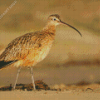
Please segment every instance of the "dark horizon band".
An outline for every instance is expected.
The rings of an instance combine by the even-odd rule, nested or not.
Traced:
[[[77,31],[80,35],[82,38],[82,34],[74,27],[62,21],[59,21],[62,23],[69,26],[70,27]]]

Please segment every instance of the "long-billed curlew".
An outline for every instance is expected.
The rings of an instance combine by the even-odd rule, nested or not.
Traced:
[[[35,89],[35,87],[33,75],[33,67],[31,66],[34,66],[39,62],[43,60],[47,55],[48,54],[54,40],[55,36],[55,29],[57,25],[62,24],[68,25],[70,27],[74,29],[82,36],[80,32],[77,29],[70,25],[66,23],[61,21],[60,18],[61,17],[57,14],[53,14],[48,17],[48,20],[46,25],[43,29],[42,31],[32,32],[33,33],[28,33],[19,37],[18,37],[15,39],[10,43],[8,45],[5,50],[0,56],[0,69],[6,68],[7,66],[12,64],[17,67],[18,67],[18,70],[16,79],[13,89],[15,89],[18,78],[20,71],[21,67],[30,67],[31,70],[32,80],[34,91]]]

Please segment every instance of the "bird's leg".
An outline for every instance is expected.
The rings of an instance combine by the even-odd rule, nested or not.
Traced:
[[[16,79],[15,82],[13,89],[14,90],[15,90],[16,84],[18,80],[19,72],[20,74],[21,67],[18,68]]]
[[[33,74],[33,67],[31,67],[31,72],[32,82],[34,90],[36,90],[35,85]]]

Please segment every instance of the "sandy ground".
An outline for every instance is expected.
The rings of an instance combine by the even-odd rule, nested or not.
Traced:
[[[60,67],[62,68],[54,68],[56,69],[50,68],[52,69],[45,68],[38,70],[35,69],[34,72],[35,72],[34,75],[35,80],[39,79],[43,79],[43,81],[47,83],[50,87],[52,90],[52,88],[57,90],[55,91],[50,90],[44,91],[46,90],[36,91],[24,91],[20,90],[10,91],[0,91],[0,100],[28,100],[26,99],[33,100],[100,100],[100,85],[98,84],[91,84],[83,86],[79,86],[73,85],[69,86],[65,84],[75,83],[84,80],[82,79],[86,79],[84,81],[88,80],[88,82],[94,81],[96,78],[97,77],[99,77],[99,67],[97,68],[92,67],[92,68],[83,67],[79,67],[73,68],[75,67],[64,68]],[[0,86],[2,86],[7,85],[11,83],[13,84],[15,80],[16,72],[14,71],[11,72],[11,76],[9,72],[10,69],[6,70],[3,70],[0,74]],[[30,75],[26,74],[27,70],[22,71],[19,78],[18,83],[29,83],[31,82]],[[59,88],[62,88],[60,92],[59,89]],[[5,75],[3,74],[5,71]],[[98,79],[96,81],[100,79],[98,78]],[[8,75],[9,73],[9,77]]]
[[[74,91],[70,90],[72,91],[64,91],[58,92],[60,91],[56,92],[58,91],[33,91],[29,92],[25,91],[14,91],[8,92],[10,91],[4,92],[0,92],[0,100],[29,100],[27,99],[32,100],[100,100],[100,93],[88,92],[79,92],[72,90]]]

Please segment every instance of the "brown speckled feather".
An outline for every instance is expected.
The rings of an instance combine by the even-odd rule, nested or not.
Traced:
[[[45,31],[46,32],[42,31],[40,32],[39,30],[38,32],[32,33],[28,33],[15,39],[10,43],[9,43],[7,47],[0,57],[0,60],[2,60],[6,62],[10,61],[19,60],[17,61],[21,60],[25,61],[23,62],[25,63],[21,65],[25,66],[28,65],[27,66],[31,65],[32,67],[33,63],[36,64],[38,61],[38,59],[42,60],[43,59],[39,58],[40,53],[41,55],[41,50],[43,53],[43,50],[41,49],[45,48],[45,49],[49,47],[50,45],[50,48],[54,39],[54,33],[50,33],[49,31],[49,33]],[[29,62],[32,63],[32,64],[29,64]],[[25,64],[26,61],[27,64]]]

